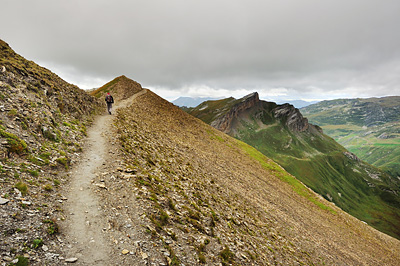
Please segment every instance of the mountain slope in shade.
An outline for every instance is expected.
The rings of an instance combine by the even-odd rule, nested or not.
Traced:
[[[310,124],[307,119],[303,117],[299,110],[288,104],[280,105],[259,100],[257,92],[240,99],[228,98],[223,100],[206,102],[195,108],[190,109],[189,113],[218,129],[251,145],[261,152],[277,162],[308,186],[349,213],[388,234],[400,238],[400,213],[399,180],[363,162],[332,139],[324,134],[320,127]]]
[[[400,96],[363,99],[345,99],[325,101],[300,109],[312,122],[321,126],[325,132],[349,150],[354,153],[360,158],[371,164],[384,170],[394,176],[400,176]]]
[[[267,265],[277,264],[292,265],[346,265],[379,264],[394,265],[399,262],[400,242],[372,228],[344,212],[308,189],[272,161],[251,147],[205,124],[149,91],[142,95],[129,108],[119,110],[116,124],[119,140],[123,148],[125,168],[134,174],[130,182],[119,186],[118,195],[126,195],[134,191],[147,220],[153,224],[149,228],[155,242],[153,250],[166,249],[172,254],[170,261],[190,265],[202,264]],[[118,197],[110,198],[110,205],[118,206]]]

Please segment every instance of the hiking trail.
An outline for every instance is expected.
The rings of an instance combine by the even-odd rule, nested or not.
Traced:
[[[74,165],[70,173],[70,186],[66,192],[68,201],[65,207],[66,218],[62,225],[62,232],[67,243],[66,258],[77,258],[75,265],[113,265],[117,262],[111,255],[112,251],[110,238],[106,231],[108,218],[102,210],[102,205],[99,196],[95,194],[94,189],[102,184],[94,184],[93,181],[100,173],[100,168],[108,164],[111,159],[108,152],[110,143],[107,142],[106,135],[111,133],[112,123],[116,110],[120,108],[126,107],[133,102],[135,98],[147,92],[145,89],[127,99],[121,101],[117,104],[113,106],[113,115],[103,115],[96,117],[92,126],[88,129],[86,141],[79,162]]]

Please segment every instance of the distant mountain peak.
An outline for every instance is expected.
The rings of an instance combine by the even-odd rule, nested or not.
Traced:
[[[282,120],[286,121],[285,123],[291,131],[296,131],[301,132],[305,131],[309,128],[310,124],[308,123],[308,119],[303,117],[303,116],[298,109],[293,106],[293,105],[286,103],[287,104],[279,105],[273,109],[274,117],[280,120]]]
[[[225,133],[230,131],[231,129],[231,125],[233,120],[239,116],[242,112],[255,106],[260,102],[258,93],[254,91],[254,93],[248,95],[242,98],[237,101],[235,101],[235,103],[225,115],[221,115],[221,116],[211,123],[211,126]]]
[[[253,101],[258,102],[259,100],[259,96],[258,92],[254,92],[250,94],[245,96],[242,98],[240,99],[244,102],[245,101]]]

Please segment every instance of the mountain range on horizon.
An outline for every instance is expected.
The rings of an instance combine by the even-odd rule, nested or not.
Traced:
[[[171,102],[180,107],[189,107],[187,108],[195,107],[202,103],[206,101],[213,100],[217,100],[223,98],[223,97],[218,98],[206,97],[180,97]],[[293,105],[297,108],[300,108],[305,107],[309,105],[317,103],[319,101],[314,101],[294,100],[289,100],[277,99],[275,102],[279,104],[289,103]]]
[[[267,156],[243,142],[226,134],[188,114],[126,76],[119,76],[89,94],[14,52],[6,43],[0,40],[0,211],[1,221],[0,260],[3,264],[44,265],[64,265],[71,262],[84,265],[86,261],[106,265],[318,265],[398,265],[400,261],[400,241],[375,229],[345,212],[337,206],[339,202],[322,197]],[[325,149],[337,147],[333,139],[325,138],[320,128],[312,125],[293,107],[260,101],[257,94],[238,100],[232,98],[207,102],[207,109],[213,111],[205,116],[209,122],[226,132],[237,132],[249,137],[251,133],[272,129],[275,133],[273,142],[283,144],[288,152],[321,154],[328,151],[317,151],[307,140],[314,137],[316,145]],[[81,214],[67,211],[74,199],[66,197],[73,188],[74,176],[85,177],[78,166],[84,166],[92,162],[83,155],[101,143],[86,143],[92,137],[88,132],[98,121],[107,121],[96,134],[105,138],[106,153],[92,155],[101,159],[99,167],[94,168],[93,179],[76,187],[77,193],[88,191],[88,209]],[[369,182],[381,187],[372,190],[376,192],[385,187],[389,189],[385,175],[372,168],[367,168],[350,153],[342,149],[332,151],[332,156],[344,159],[343,164],[332,165],[338,160],[330,161],[331,165],[345,168],[346,164],[352,164],[360,173],[366,169],[381,178],[381,182],[367,178]],[[117,111],[112,115],[106,114],[103,96],[108,92],[114,96]],[[100,245],[104,251],[101,258],[91,256],[95,243]],[[66,229],[73,222],[82,222],[82,231],[72,232]],[[244,119],[251,132],[240,128],[240,121],[234,119],[237,114]],[[72,233],[82,234],[83,243],[69,240]],[[309,168],[312,159],[289,157],[294,161],[303,161]],[[92,230],[105,241],[96,243],[90,234]],[[96,220],[90,220],[88,214],[93,209],[97,211]],[[277,145],[269,150],[277,155]],[[375,199],[382,195],[369,194]],[[331,167],[321,171],[333,171]],[[71,254],[77,247],[79,252]]]

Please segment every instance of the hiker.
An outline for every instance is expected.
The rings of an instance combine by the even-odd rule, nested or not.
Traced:
[[[107,104],[107,108],[110,115],[111,115],[112,108],[112,104],[114,103],[113,97],[111,96],[109,92],[108,92],[106,97],[105,100]]]

